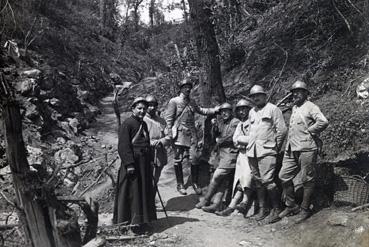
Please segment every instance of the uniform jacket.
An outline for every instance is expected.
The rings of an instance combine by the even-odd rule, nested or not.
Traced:
[[[196,138],[195,127],[195,119],[194,114],[197,113],[204,115],[210,115],[215,113],[215,110],[212,108],[204,108],[200,107],[191,99],[186,98],[182,93],[178,97],[173,98],[169,101],[166,113],[166,121],[168,130],[172,131],[175,145],[179,145],[189,147],[191,146],[191,138]],[[182,111],[183,113],[181,117]]]
[[[217,138],[218,139],[216,147],[215,152],[218,152],[219,157],[219,161],[218,168],[235,168],[236,161],[238,153],[238,149],[235,146],[233,142],[233,136],[239,121],[237,118],[232,118],[232,119],[226,122],[220,122],[219,125],[219,134]]]
[[[297,151],[310,151],[317,150],[317,145],[312,136],[317,137],[328,125],[328,121],[322,113],[317,105],[309,101],[305,101],[301,106],[293,105],[292,111],[286,146],[286,150]]]
[[[150,142],[154,153],[153,158],[157,159],[153,161],[156,162],[158,166],[163,166],[167,164],[167,150],[166,152],[165,146],[169,145],[170,141],[170,139],[166,137],[164,132],[165,130],[166,123],[164,119],[156,115],[152,118],[149,113],[145,115],[144,120],[145,121],[147,125],[150,138]],[[164,145],[158,145],[154,147],[155,142],[156,142],[159,141]],[[156,153],[156,157],[155,157],[155,153]]]
[[[264,157],[270,155],[276,155],[280,149],[282,145],[287,132],[287,130],[283,116],[282,112],[278,107],[271,103],[267,103],[264,107],[260,109],[256,107],[252,108],[249,113],[249,118],[250,123],[249,130],[249,142],[247,146],[247,156],[250,157],[259,158]]]

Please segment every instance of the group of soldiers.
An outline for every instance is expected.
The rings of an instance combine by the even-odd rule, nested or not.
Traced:
[[[229,102],[213,108],[201,108],[190,96],[193,85],[190,80],[186,79],[180,82],[180,94],[169,101],[164,118],[158,115],[158,101],[152,96],[136,98],[132,104],[132,115],[120,125],[118,150],[122,163],[118,176],[118,181],[114,211],[114,223],[123,223],[142,225],[156,219],[155,194],[155,186],[159,180],[161,171],[168,161],[167,150],[169,146],[174,150],[174,167],[177,184],[177,191],[182,195],[187,195],[183,175],[183,163],[190,164],[192,185],[196,194],[201,195],[202,191],[199,185],[199,163],[191,159],[191,150],[199,144],[195,124],[195,113],[214,117],[211,126],[214,143],[208,162],[214,170],[207,190],[203,198],[196,204],[196,208],[222,216],[227,216],[237,210],[247,216],[252,203],[258,209],[252,217],[258,221],[264,220],[268,223],[274,223],[286,216],[298,214],[297,222],[305,221],[311,214],[310,206],[314,189],[317,157],[322,144],[319,135],[328,125],[328,121],[317,106],[308,100],[309,90],[304,82],[296,80],[291,89],[294,104],[288,130],[281,110],[275,105],[269,102],[263,87],[255,84],[251,89],[248,98],[239,100],[234,108]],[[302,204],[298,204],[295,199],[295,190],[293,180],[298,174],[304,189]],[[278,167],[277,158],[285,144],[282,166]],[[221,206],[226,194],[228,205],[224,210]],[[281,185],[283,193],[279,190]]]

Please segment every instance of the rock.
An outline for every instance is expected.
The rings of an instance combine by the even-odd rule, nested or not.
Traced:
[[[35,105],[31,103],[30,103],[26,105],[25,117],[31,120],[36,120],[40,115],[39,111],[37,109],[36,105]]]
[[[28,77],[37,79],[41,73],[41,71],[37,69],[29,69],[31,70],[26,70],[21,72],[20,75],[22,75]]]
[[[354,230],[356,232],[354,233],[360,234],[364,232],[365,230],[366,229],[362,226],[359,227]]]
[[[333,226],[347,226],[349,218],[347,215],[340,213],[334,213],[336,214],[332,214],[327,220],[327,224]]]
[[[54,154],[54,158],[57,164],[65,166],[66,165],[68,165],[73,164],[79,160],[79,158],[71,148],[65,148],[63,149],[58,151]]]
[[[28,154],[27,159],[29,164],[32,165],[41,165],[44,160],[43,157],[43,153],[41,149],[42,148],[38,148],[27,145],[27,150]]]
[[[63,131],[64,129],[65,134],[68,139],[70,139],[75,136],[74,132],[71,128],[69,124],[69,122],[63,121],[58,121],[57,124],[57,126],[61,128]]]
[[[367,77],[358,85],[356,89],[357,97],[360,99],[367,99],[369,96],[369,77]]]
[[[29,95],[35,96],[39,95],[40,91],[39,87],[37,84],[35,79],[33,78],[27,78],[17,83],[16,82],[15,88],[17,92],[18,92],[24,96],[31,96]]]
[[[69,125],[75,134],[78,134],[80,127],[80,125],[78,119],[74,118],[68,118]]]
[[[66,142],[66,140],[62,137],[58,137],[56,140],[57,143],[61,145],[65,144]]]

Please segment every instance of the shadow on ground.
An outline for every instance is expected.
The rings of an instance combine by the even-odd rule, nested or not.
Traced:
[[[191,195],[175,197],[168,200],[166,206],[166,210],[169,211],[189,211],[195,208],[195,206],[198,201],[198,196],[194,194],[189,194]]]
[[[152,223],[152,227],[154,228],[153,232],[156,233],[160,233],[168,229],[181,224],[188,222],[195,222],[199,221],[199,220],[195,218],[185,217],[169,216],[168,218],[164,217],[165,218],[161,218],[156,221]]]

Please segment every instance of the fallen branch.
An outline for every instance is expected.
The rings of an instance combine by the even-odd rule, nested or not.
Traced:
[[[0,225],[0,231],[2,231],[12,229],[20,225],[18,224],[7,224],[3,225]]]
[[[108,241],[115,241],[130,240],[134,239],[143,238],[147,237],[147,235],[138,235],[134,236],[107,236],[106,239]]]
[[[100,178],[104,175],[106,170],[118,160],[119,156],[118,156],[107,166],[106,166],[94,182],[83,191],[81,192],[79,196],[81,197],[82,196],[90,189],[99,182]]]
[[[338,8],[336,5],[335,0],[332,0],[332,3],[335,9],[340,16],[344,21],[350,33],[351,33],[351,27],[349,23],[345,17],[342,13]]]
[[[369,203],[367,203],[365,204],[351,209],[352,213],[353,212],[363,209],[369,207]]]
[[[14,205],[16,204],[9,199],[7,197],[1,189],[0,191],[0,195],[4,198],[6,202],[10,204],[12,206],[16,208],[18,208],[17,205]]]

